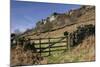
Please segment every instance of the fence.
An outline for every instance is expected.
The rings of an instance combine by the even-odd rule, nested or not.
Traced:
[[[70,50],[70,48],[79,44],[83,42],[81,41],[85,40],[83,39],[90,36],[91,35],[95,35],[95,26],[91,24],[89,25],[79,26],[76,31],[70,32],[72,33],[66,32],[64,32],[64,37],[60,37],[52,38],[48,37],[50,38],[43,38],[31,39],[27,41],[24,41],[24,39],[18,41],[22,42],[21,43],[21,45],[26,45],[26,49],[25,47],[26,50],[28,46],[29,48],[27,49],[32,49],[32,50],[36,49],[37,52],[40,53],[41,57],[42,55],[42,53],[48,53],[49,57],[50,56],[52,52],[57,51],[65,50],[63,51],[68,50]],[[29,45],[32,44],[29,42],[34,42],[34,44],[33,45]],[[63,44],[64,42],[64,46]],[[29,43],[26,43],[27,42]],[[65,48],[62,48],[63,47]],[[60,49],[57,49],[58,48]]]
[[[48,57],[49,56],[53,53],[51,52],[58,51],[62,51],[63,50],[64,51],[68,49],[69,49],[68,41],[68,37],[57,37],[55,38],[42,38],[34,39],[30,39],[30,40],[35,42],[38,41],[38,43],[35,43],[35,49],[36,47],[38,54],[39,52],[42,57],[42,53],[48,53]],[[63,43],[63,44],[62,45],[62,43]],[[57,49],[58,48],[60,49]]]

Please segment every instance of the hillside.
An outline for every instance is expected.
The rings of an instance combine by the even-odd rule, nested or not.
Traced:
[[[73,48],[69,51],[65,51],[62,53],[56,52],[50,56],[46,57],[42,57],[37,53],[33,53],[30,51],[24,51],[22,47],[21,46],[17,46],[16,49],[11,49],[11,62],[12,66],[19,65],[17,66],[21,65],[25,65],[40,64],[50,64],[54,63],[52,64],[57,63],[64,63],[69,62],[67,63],[72,62],[84,62],[95,61],[95,36],[90,36],[86,38],[85,38],[83,42],[77,46]]]
[[[26,36],[30,38],[31,36],[31,38],[48,37],[48,36],[51,37],[63,36],[63,32],[65,31],[69,31],[70,32],[74,30],[75,30],[76,27],[82,24],[95,24],[95,7],[93,6],[82,6],[81,8],[69,11],[70,12],[62,14],[56,13],[52,14],[52,15],[44,20],[38,22],[35,30],[33,31],[25,32],[23,36]],[[45,31],[46,29],[47,31],[48,32]]]

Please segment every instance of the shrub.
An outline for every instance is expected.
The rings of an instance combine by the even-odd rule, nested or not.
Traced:
[[[68,36],[68,32],[66,30],[64,33],[64,36]]]

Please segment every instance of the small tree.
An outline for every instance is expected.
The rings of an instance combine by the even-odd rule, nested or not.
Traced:
[[[54,12],[53,15],[58,15],[58,13]]]
[[[17,35],[21,34],[21,31],[18,29],[17,29],[13,32]]]
[[[68,36],[68,32],[66,30],[64,33],[64,36]]]

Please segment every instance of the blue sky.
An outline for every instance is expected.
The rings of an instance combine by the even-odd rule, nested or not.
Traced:
[[[26,2],[13,0],[11,2],[11,32],[14,32],[14,30],[19,29],[20,31],[24,31],[28,28],[34,28],[37,21],[42,20],[40,19],[44,19],[52,14],[53,12],[64,13],[70,10],[71,9],[75,9],[80,7],[80,5],[68,4],[64,4],[50,3],[35,2]]]

